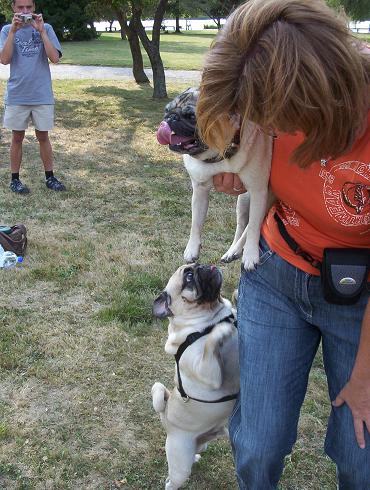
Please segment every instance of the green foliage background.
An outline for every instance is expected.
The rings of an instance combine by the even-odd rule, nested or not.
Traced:
[[[64,41],[69,40],[78,41],[96,38],[97,34],[93,24],[94,19],[89,16],[86,10],[89,0],[80,0],[76,1],[64,0],[39,0],[37,3],[37,10],[43,13],[44,19],[52,25],[59,39]]]
[[[36,9],[44,14],[45,20],[52,24],[60,40],[72,40],[76,41],[96,38],[97,34],[92,22],[111,18],[113,10],[129,8],[127,0],[95,1],[97,0],[36,0]],[[196,17],[202,15],[209,15],[211,19],[227,16],[242,1],[202,0],[195,4],[189,0],[173,0],[168,3],[166,15],[172,17],[178,13],[182,17]],[[370,19],[370,0],[326,0],[329,5],[335,8],[342,8],[351,19],[356,21]],[[11,19],[12,13],[10,0],[0,0],[0,25]],[[146,17],[153,17],[158,2],[154,0],[142,0]],[[96,7],[97,2],[99,6],[99,18],[94,18],[92,12],[97,12]]]

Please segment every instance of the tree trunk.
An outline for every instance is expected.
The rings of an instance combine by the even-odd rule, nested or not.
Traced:
[[[151,83],[145,72],[144,67],[142,55],[140,47],[139,37],[137,36],[136,32],[132,32],[130,29],[131,33],[127,33],[127,37],[129,44],[133,62],[133,67],[132,67],[134,79],[135,79],[136,83],[140,84],[144,84]]]
[[[148,55],[150,60],[153,73],[153,99],[160,99],[167,98],[165,74],[163,63],[161,58],[159,52],[150,53],[150,55],[148,51]]]
[[[159,46],[160,42],[160,30],[168,0],[159,0],[157,6],[155,13],[152,34],[152,40],[150,41],[144,28],[141,21],[142,10],[133,0],[131,1],[132,13],[132,22],[143,46],[148,55],[151,65],[153,73],[153,83],[154,87],[153,94],[153,98],[160,99],[167,98],[165,75],[163,64],[160,54]]]
[[[128,23],[125,15],[120,12],[116,12],[118,21],[121,27],[121,32],[124,33],[128,40],[132,58],[133,66],[132,65],[133,75],[136,83],[141,84],[146,84],[151,82],[144,71],[144,65],[140,47],[140,44],[138,34],[134,28],[132,22]]]
[[[176,3],[176,25],[175,32],[177,33],[181,33],[180,26],[180,4],[179,0],[177,0]]]

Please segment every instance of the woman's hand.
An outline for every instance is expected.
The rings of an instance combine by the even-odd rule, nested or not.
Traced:
[[[370,297],[366,306],[361,328],[360,342],[353,370],[350,379],[332,403],[334,407],[339,407],[345,403],[348,405],[352,413],[354,424],[354,428],[357,441],[360,448],[365,448],[364,424],[370,434],[370,359],[369,355],[370,349]]]
[[[364,425],[370,433],[370,378],[360,379],[352,376],[348,382],[340,392],[336,398],[331,404],[335,407],[339,407],[345,403],[348,405],[352,413],[354,424],[354,428],[357,442],[360,448],[364,449],[365,447]]]
[[[217,191],[227,193],[227,194],[237,196],[241,194],[247,192],[242,182],[237,174],[231,173],[221,173],[213,176],[213,182],[214,186]]]

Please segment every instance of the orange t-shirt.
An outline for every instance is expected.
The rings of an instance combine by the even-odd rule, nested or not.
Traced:
[[[262,233],[270,247],[291,264],[311,274],[319,275],[319,271],[304,259],[293,252],[281,236],[273,214],[276,210],[284,223],[287,231],[300,247],[315,259],[321,261],[324,248],[370,248],[370,110],[367,129],[364,135],[356,141],[350,152],[334,160],[330,160],[325,163],[315,162],[305,170],[289,162],[292,152],[303,140],[303,135],[281,135],[275,140],[270,180],[270,186],[278,200],[269,212],[263,224]]]

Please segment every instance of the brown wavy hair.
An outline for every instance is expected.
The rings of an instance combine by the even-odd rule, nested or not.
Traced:
[[[306,138],[292,155],[292,161],[304,167],[321,158],[337,157],[350,149],[354,141],[366,127],[369,104],[370,57],[362,50],[358,40],[351,33],[343,16],[339,16],[321,0],[249,0],[236,9],[216,38],[206,58],[202,75],[197,111],[198,128],[202,138],[209,146],[223,153],[230,142],[232,132],[229,115],[240,114],[242,121],[242,130],[248,120],[255,122],[265,131],[275,130],[289,132],[301,131]]]

